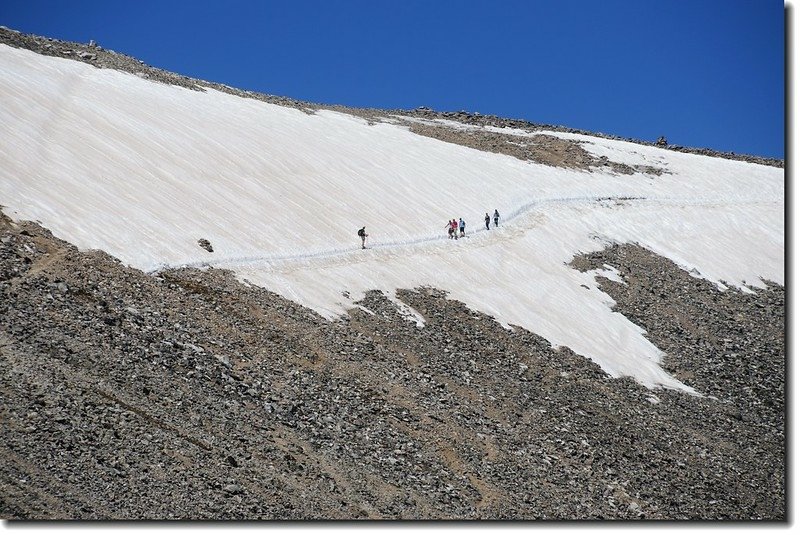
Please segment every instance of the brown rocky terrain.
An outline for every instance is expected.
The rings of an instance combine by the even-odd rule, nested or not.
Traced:
[[[649,390],[628,379],[611,379],[590,361],[522,329],[508,330],[432,288],[401,289],[396,295],[424,315],[427,324],[420,329],[379,292],[370,293],[359,303],[375,314],[357,308],[333,323],[264,289],[241,283],[225,270],[180,269],[149,276],[97,251],[81,252],[33,223],[15,224],[4,216],[0,224],[0,378],[2,433],[0,473],[0,517],[12,519],[785,519],[784,355],[784,290],[774,285],[754,293],[723,292],[636,245],[625,245],[575,259],[576,269],[608,264],[619,268],[626,284],[603,283],[620,311],[647,329],[652,340],[668,352],[666,367],[705,395],[700,397],[674,391]]]
[[[542,133],[534,137],[526,137],[494,132],[481,129],[469,130],[454,129],[444,125],[410,123],[410,131],[420,135],[484,151],[509,155],[521,160],[545,164],[550,166],[590,170],[594,168],[605,168],[610,172],[629,175],[638,172],[653,176],[659,176],[666,170],[650,166],[631,166],[610,160],[606,157],[596,157],[584,149],[580,142]]]

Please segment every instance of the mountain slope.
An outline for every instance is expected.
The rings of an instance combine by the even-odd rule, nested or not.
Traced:
[[[107,50],[0,31],[0,285],[0,352],[4,462],[0,470],[0,516],[15,518],[518,518],[784,519],[784,188],[782,162],[669,148],[475,114],[343,109],[259,95],[159,71]],[[452,217],[467,219],[467,237],[448,241],[443,226]],[[500,226],[483,229],[483,214],[500,210]],[[361,250],[355,230],[366,224],[370,249]]]
[[[234,269],[240,277],[270,288],[333,319],[353,304],[341,296],[344,291],[357,300],[365,291],[434,286],[505,324],[519,325],[594,360],[613,376],[631,375],[644,384],[693,389],[670,378],[657,366],[662,355],[633,324],[611,310],[591,275],[582,275],[566,265],[577,252],[598,250],[613,242],[636,242],[709,279],[743,289],[763,286],[762,279],[783,283],[783,171],[773,167],[687,154],[576,134],[502,129],[429,121],[452,129],[483,130],[504,134],[504,142],[523,144],[542,136],[570,141],[565,150],[580,151],[601,168],[578,169],[551,166],[435,140],[409,131],[404,118],[388,114],[383,123],[325,110],[312,113],[208,90],[203,92],[155,83],[128,74],[4,47],[0,67],[7,73],[2,86],[3,162],[1,195],[14,218],[37,220],[80,247],[102,249],[145,271],[180,265],[217,265]],[[444,222],[462,216],[469,222],[469,240],[442,241]],[[504,225],[490,233],[480,228],[483,214],[499,207]],[[364,224],[369,229],[371,250],[365,254],[356,247],[355,230]],[[196,246],[199,238],[211,241],[212,255]]]

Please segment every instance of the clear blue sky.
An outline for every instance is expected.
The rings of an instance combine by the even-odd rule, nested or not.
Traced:
[[[650,140],[663,134],[674,144],[784,158],[784,2],[773,0],[305,0],[222,1],[116,0],[90,1],[1,0],[0,24],[23,32],[82,42],[94,39],[101,46],[136,57],[156,67],[233,86],[315,102],[379,108],[411,108],[424,105],[439,110],[465,110]]]

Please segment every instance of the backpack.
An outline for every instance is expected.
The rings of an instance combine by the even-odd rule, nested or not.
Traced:
[[[359,229],[357,234],[359,237],[363,237],[364,235],[364,228],[360,228],[362,229]]]

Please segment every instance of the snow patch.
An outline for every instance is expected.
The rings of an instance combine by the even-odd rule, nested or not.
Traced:
[[[387,293],[386,296],[397,307],[400,314],[404,319],[413,323],[419,328],[424,328],[425,324],[425,318],[412,307],[401,300],[394,294]]]
[[[603,277],[612,281],[622,284],[627,285],[618,270],[614,267],[607,264],[604,264],[602,269],[598,268],[593,270],[586,271],[594,277]]]

